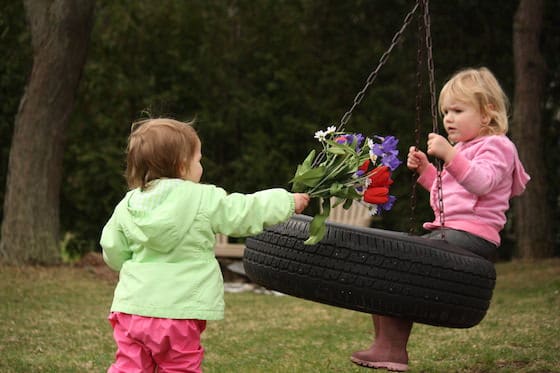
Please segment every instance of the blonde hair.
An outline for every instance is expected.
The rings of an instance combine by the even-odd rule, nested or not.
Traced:
[[[508,111],[509,101],[498,81],[489,69],[483,67],[478,69],[470,68],[459,71],[445,84],[440,93],[439,98],[439,109],[441,114],[443,114],[443,103],[446,99],[451,97],[459,101],[472,105],[479,110],[480,114],[490,117],[489,123],[481,128],[480,135],[506,134],[508,130]]]
[[[133,189],[139,187],[143,190],[150,181],[161,178],[177,178],[181,177],[180,167],[185,166],[188,173],[188,167],[200,143],[200,139],[192,126],[193,122],[183,122],[166,118],[157,118],[139,121],[132,124],[131,133],[128,140],[126,178],[129,188]]]

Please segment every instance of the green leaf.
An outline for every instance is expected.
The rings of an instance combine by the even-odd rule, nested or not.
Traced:
[[[355,157],[357,154],[355,150],[355,149],[346,144],[341,144],[331,140],[325,140],[328,145],[327,151],[332,153],[341,154],[353,154]]]
[[[328,149],[327,147],[327,152],[338,155],[343,155],[347,153],[345,150],[339,147],[329,147]]]
[[[349,199],[359,200],[362,199],[363,196],[360,194],[352,187],[353,188],[349,188],[346,194],[346,198]]]
[[[302,164],[298,165],[296,172],[294,176],[290,182],[292,182],[299,176],[306,173],[308,171],[312,168],[312,163],[315,157],[315,150],[312,150],[305,159]]]
[[[296,176],[293,180],[294,183],[301,183],[307,186],[312,187],[316,186],[321,180],[325,175],[325,170],[326,172],[324,165],[319,167],[310,169],[302,174]]]
[[[336,200],[333,206],[332,206],[333,208],[336,207],[345,201],[345,199],[337,198],[336,199]]]
[[[316,152],[314,151],[316,150],[312,150],[305,159],[302,165],[308,167],[306,168],[311,168],[312,164],[313,160],[314,162]]]
[[[309,226],[310,236],[304,243],[306,245],[313,245],[319,242],[324,236],[326,232],[326,227],[325,223],[330,213],[330,199],[324,199],[322,204],[323,208],[321,212],[315,215],[311,222]]]
[[[343,188],[343,184],[337,183],[336,182],[332,184],[329,189],[329,193],[334,196],[335,195],[340,192]]]
[[[350,193],[348,187],[345,187],[332,196],[336,197],[341,200],[346,200],[348,197],[349,199],[348,194]]]

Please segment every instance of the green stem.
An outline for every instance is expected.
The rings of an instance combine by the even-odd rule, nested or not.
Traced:
[[[342,184],[345,187],[354,185],[355,184],[361,184],[361,182],[369,177],[369,175],[367,176],[363,176],[352,180]],[[330,190],[330,186],[329,188],[325,188],[317,190],[311,190],[307,192],[310,196],[311,197],[316,197],[321,195],[321,194]],[[315,189],[316,187],[312,188]]]
[[[328,180],[329,180],[332,175],[339,171],[347,165],[344,164],[344,160],[346,160],[349,156],[348,154],[338,166],[336,167],[327,175],[314,187],[307,193],[314,193],[312,192],[322,184]]]

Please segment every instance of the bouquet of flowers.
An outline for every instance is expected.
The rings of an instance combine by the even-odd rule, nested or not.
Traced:
[[[321,211],[314,216],[310,226],[310,236],[304,243],[310,245],[315,244],[322,239],[326,231],[325,223],[330,213],[332,196],[337,198],[334,206],[344,203],[343,207],[348,210],[355,199],[367,205],[372,215],[379,214],[392,208],[396,198],[389,194],[389,188],[392,183],[391,174],[402,162],[398,159],[397,140],[394,136],[364,138],[363,134],[338,131],[335,126],[329,126],[326,131],[321,130],[316,132],[315,136],[324,148],[318,153],[313,149],[298,167],[292,181],[292,192],[308,193],[312,198],[318,198],[321,205]]]

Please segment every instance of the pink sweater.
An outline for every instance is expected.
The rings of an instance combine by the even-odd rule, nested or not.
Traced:
[[[473,234],[499,245],[500,241],[499,233],[504,227],[506,220],[505,214],[509,207],[510,198],[519,195],[525,190],[525,186],[530,179],[519,159],[515,145],[504,135],[493,135],[478,138],[465,143],[461,142],[455,145],[457,152],[452,162],[445,166],[441,173],[442,183],[444,226],[448,228],[462,230]],[[418,178],[418,183],[430,192],[430,204],[435,214],[436,219],[432,222],[423,223],[424,228],[430,230],[440,227],[437,181],[437,171],[434,165],[430,164]]]

